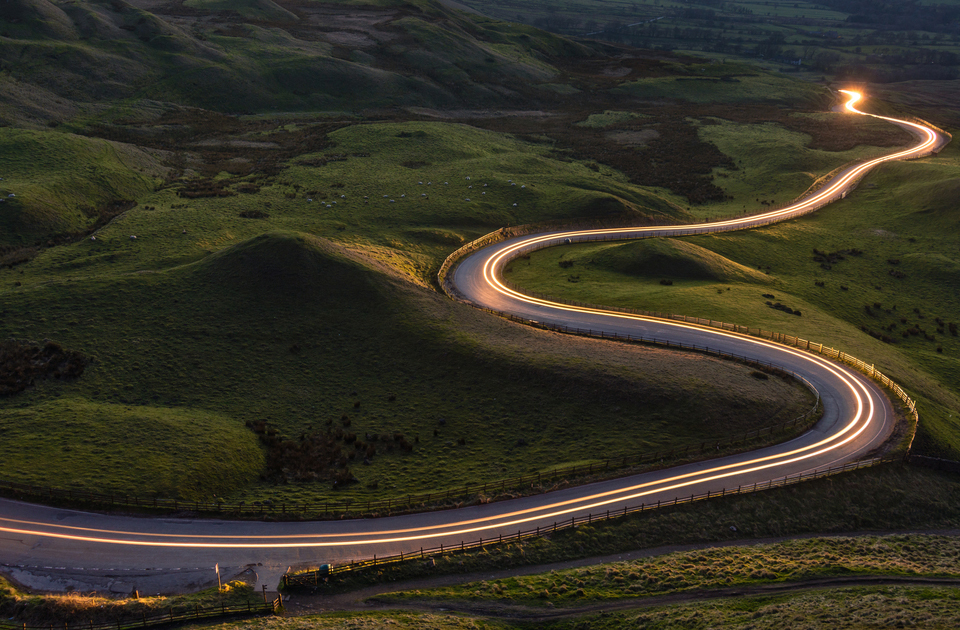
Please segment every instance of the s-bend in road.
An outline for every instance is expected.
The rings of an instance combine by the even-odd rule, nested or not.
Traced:
[[[917,157],[936,151],[946,141],[936,131],[914,122],[886,119],[909,130],[921,139],[917,146],[844,169],[823,189],[785,208],[760,215],[696,225],[568,231],[516,238],[487,247],[463,259],[451,277],[456,293],[473,304],[547,324],[703,346],[779,366],[804,378],[820,395],[824,412],[814,429],[791,441],[751,452],[523,498],[454,510],[363,520],[279,523],[135,517],[87,513],[12,501],[0,501],[0,566],[23,583],[52,591],[80,583],[88,588],[103,588],[111,580],[144,590],[179,589],[195,583],[176,579],[177,570],[219,566],[235,569],[259,563],[260,582],[273,589],[284,568],[303,563],[332,563],[494,537],[600,512],[747,485],[856,460],[885,441],[896,420],[890,401],[877,384],[855,370],[810,353],[760,339],[691,324],[596,309],[580,308],[526,296],[503,285],[499,274],[509,260],[528,251],[550,245],[604,238],[622,239],[676,236],[749,228],[800,216],[844,196],[867,171],[882,162]],[[849,91],[846,109],[853,114],[860,95]]]

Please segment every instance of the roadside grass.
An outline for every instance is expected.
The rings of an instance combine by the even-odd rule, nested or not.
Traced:
[[[796,335],[841,349],[875,365],[919,399],[921,420],[916,447],[928,454],[957,458],[960,454],[960,369],[960,338],[950,332],[959,312],[960,264],[953,253],[959,248],[953,199],[960,167],[960,152],[952,143],[936,158],[886,165],[867,177],[849,198],[801,219],[750,231],[682,239],[684,250],[675,245],[669,255],[656,259],[664,245],[653,242],[572,246],[544,250],[512,264],[509,280],[531,290],[571,300],[693,315]],[[693,271],[722,264],[761,270],[769,281],[759,283],[756,276],[724,277],[714,272],[715,280]],[[799,317],[770,307],[766,302],[780,303],[803,314]],[[663,278],[673,279],[672,287],[659,284]],[[641,263],[652,264],[646,272]]]
[[[779,630],[785,627],[832,630],[849,630],[867,628],[916,626],[936,630],[950,630],[960,623],[957,589],[950,587],[924,586],[878,586],[819,589],[797,593],[702,600],[685,603],[553,617],[549,612],[536,619],[516,619],[495,609],[483,612],[430,612],[395,610],[372,612],[345,612],[282,618],[275,617],[235,621],[203,626],[220,630],[296,630],[310,628],[435,628],[456,630],[462,628],[547,628],[552,630],[615,629],[638,627],[656,630],[665,629],[753,628],[757,630]]]
[[[90,623],[95,624],[116,622],[120,616],[133,617],[143,614],[181,613],[192,611],[197,607],[228,606],[263,605],[262,595],[254,590],[253,586],[241,580],[237,580],[224,583],[222,591],[212,588],[191,594],[171,596],[151,596],[147,594],[122,599],[77,593],[57,594],[34,594],[21,590],[0,576],[0,614],[16,620],[17,624],[39,627],[49,624],[58,626],[67,621],[73,625]]]
[[[389,584],[405,580],[545,564],[671,545],[755,540],[770,537],[810,534],[821,536],[863,531],[953,528],[960,516],[960,487],[955,476],[917,468],[889,465],[756,494],[733,496],[674,507],[561,531],[547,537],[531,539],[521,543],[493,544],[480,550],[436,556],[434,563],[416,559],[338,575],[335,580],[317,588],[317,592],[347,592],[375,584]]]
[[[429,492],[627,454],[661,450],[789,421],[809,410],[813,399],[803,387],[777,379],[757,381],[748,367],[689,354],[619,344],[596,359],[599,342],[535,330],[505,322],[368,267],[371,261],[313,236],[291,232],[273,232],[224,248],[193,263],[145,273],[109,272],[109,252],[150,247],[152,239],[109,237],[111,225],[102,238],[49,251],[99,259],[82,276],[52,272],[38,278],[7,270],[7,279],[24,278],[22,287],[4,287],[1,335],[22,339],[52,339],[95,360],[75,382],[47,381],[3,402],[2,472],[9,480],[143,495],[168,494],[197,499],[216,493],[222,500],[291,502],[384,497]],[[282,472],[301,465],[293,455],[259,468],[259,440],[270,438],[268,428],[296,445],[302,434],[334,433],[342,453],[309,472]],[[121,436],[129,452],[115,454],[101,444]],[[334,490],[330,479],[334,472],[359,481]],[[243,424],[265,422],[261,439]],[[202,450],[224,456],[199,463]],[[42,269],[44,255],[26,267]]]
[[[680,552],[623,562],[616,562],[539,574],[413,591],[402,591],[375,596],[375,601],[402,604],[421,602],[508,600],[515,605],[577,607],[592,603],[684,592],[800,581],[839,576],[851,577],[861,575],[948,577],[960,577],[960,541],[955,537],[916,535],[892,535],[802,539],[762,545],[712,548]]]

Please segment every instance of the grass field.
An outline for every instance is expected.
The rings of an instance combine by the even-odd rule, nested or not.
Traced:
[[[857,191],[845,200],[799,220],[747,232],[684,239],[679,243],[646,242],[563,247],[545,250],[512,265],[510,281],[536,291],[575,300],[694,315],[797,335],[838,347],[873,364],[909,389],[920,401],[920,449],[955,458],[960,451],[957,435],[960,386],[956,364],[960,346],[956,333],[956,266],[954,253],[960,245],[955,238],[952,191],[956,186],[960,152],[951,144],[939,157],[914,162],[886,165],[866,178]],[[767,302],[779,302],[802,313],[800,317],[770,308]],[[673,278],[673,286],[661,286],[660,279]]]
[[[274,618],[254,621],[230,622],[207,627],[229,629],[295,630],[309,628],[435,628],[455,630],[462,628],[548,628],[552,630],[637,627],[656,629],[688,628],[693,629],[750,627],[759,630],[776,630],[786,626],[828,630],[917,625],[927,628],[948,630],[958,623],[956,590],[950,587],[887,586],[842,588],[812,591],[786,595],[745,597],[732,600],[713,600],[668,606],[664,605],[634,610],[586,614],[555,620],[521,621],[476,613],[390,611],[366,613],[341,613],[281,619]]]
[[[955,537],[923,536],[908,536],[816,538],[744,547],[726,547],[681,552],[624,562],[619,562],[533,575],[424,590],[400,592],[377,596],[377,600],[401,605],[421,601],[509,601],[512,605],[580,607],[586,604],[673,593],[817,579],[827,577],[864,575],[954,577],[960,576],[960,564],[957,560],[960,543]]]

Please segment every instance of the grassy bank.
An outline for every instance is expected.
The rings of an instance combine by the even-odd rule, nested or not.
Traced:
[[[339,575],[324,588],[330,592],[351,591],[365,586],[450,574],[473,573],[496,569],[552,563],[675,544],[722,542],[811,533],[823,534],[882,529],[922,529],[953,528],[960,513],[960,487],[953,476],[895,465],[834,477],[752,495],[714,499],[693,505],[670,508],[563,531],[546,538],[532,539],[521,544],[493,545],[482,550],[441,556],[432,564],[417,560]]]
[[[512,605],[577,607],[592,603],[683,592],[819,579],[825,577],[868,575],[927,577],[957,577],[960,573],[957,557],[960,542],[954,537],[908,535],[904,536],[816,538],[745,547],[729,547],[680,552],[650,558],[592,566],[537,575],[470,583],[455,586],[413,591],[403,591],[377,596],[377,600],[402,606],[420,601],[443,602],[509,601]]]
[[[698,601],[684,604],[651,606],[636,610],[618,610],[609,612],[560,615],[546,613],[540,618],[528,610],[526,620],[502,618],[493,613],[426,612],[397,610],[359,613],[334,613],[282,619],[272,618],[204,626],[225,630],[261,629],[266,630],[297,630],[309,628],[438,628],[454,630],[465,628],[548,628],[552,630],[639,627],[655,629],[689,628],[694,629],[751,627],[760,630],[776,630],[786,626],[825,630],[917,625],[936,630],[954,628],[958,622],[956,589],[948,587],[884,586],[835,588],[793,594],[739,597],[735,599]]]

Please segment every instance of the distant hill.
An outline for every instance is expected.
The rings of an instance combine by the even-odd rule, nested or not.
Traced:
[[[588,57],[595,53],[585,45],[529,27],[495,21],[449,8],[432,0],[374,0],[368,3],[249,0],[102,1],[56,2],[49,0],[11,0],[0,4],[0,119],[7,124],[57,121],[76,115],[78,111],[101,112],[106,102],[124,101],[126,109],[138,110],[151,101],[170,102],[234,114],[270,110],[359,110],[400,106],[453,107],[517,104],[528,100],[531,84],[548,82],[559,73],[549,60],[560,57]]]

